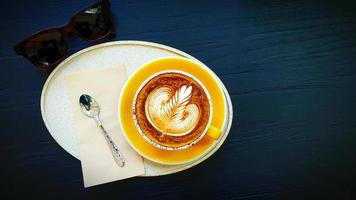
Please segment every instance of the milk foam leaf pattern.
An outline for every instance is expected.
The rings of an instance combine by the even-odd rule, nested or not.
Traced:
[[[150,123],[163,134],[175,136],[181,136],[187,134],[192,131],[199,121],[200,113],[198,106],[194,104],[190,103],[193,87],[184,85],[175,91],[168,87],[162,87],[154,89],[148,96],[145,103],[145,107],[146,115]]]

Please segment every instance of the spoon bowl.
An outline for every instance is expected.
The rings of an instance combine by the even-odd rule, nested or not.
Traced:
[[[100,115],[100,108],[98,104],[95,100],[95,99],[90,96],[91,95],[84,94],[82,95],[81,95],[79,99],[79,103],[83,111],[87,116],[95,118]]]

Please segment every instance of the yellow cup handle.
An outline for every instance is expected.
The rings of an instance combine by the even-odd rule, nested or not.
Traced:
[[[207,131],[206,135],[215,140],[219,139],[219,138],[221,134],[221,130],[211,125],[210,125]]]

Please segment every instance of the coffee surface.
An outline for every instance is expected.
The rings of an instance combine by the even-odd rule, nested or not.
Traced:
[[[134,113],[135,112],[137,123],[143,133],[152,141],[163,146],[174,147],[183,146],[192,142],[199,138],[199,137],[205,129],[209,121],[210,109],[209,99],[204,90],[193,78],[179,73],[170,72],[156,76],[145,84],[137,96]]]

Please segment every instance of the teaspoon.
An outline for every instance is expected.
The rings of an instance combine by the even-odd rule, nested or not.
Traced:
[[[79,99],[79,103],[83,111],[86,115],[95,119],[103,132],[106,140],[110,147],[111,151],[116,163],[122,168],[125,164],[125,159],[123,155],[117,146],[105,130],[99,117],[100,109],[99,105],[91,96],[86,94],[82,94]]]

